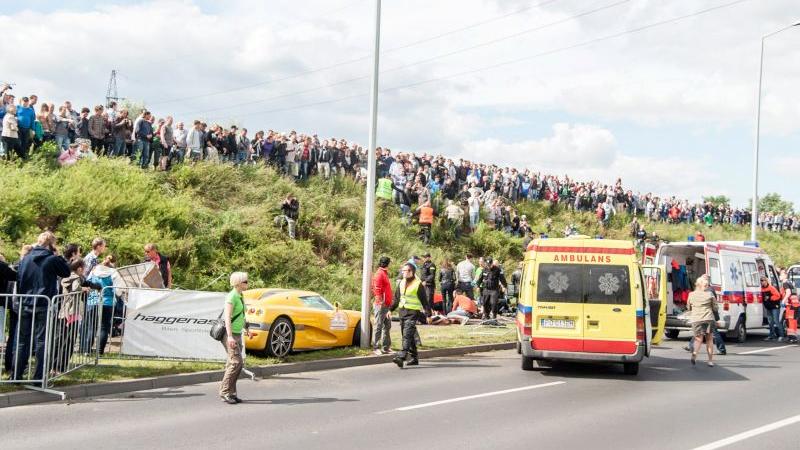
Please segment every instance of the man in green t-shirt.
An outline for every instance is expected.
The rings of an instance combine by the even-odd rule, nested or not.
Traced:
[[[251,336],[249,331],[246,327],[245,312],[245,306],[242,293],[248,286],[247,274],[243,272],[234,272],[230,278],[230,283],[233,289],[227,294],[223,316],[226,327],[226,337],[223,342],[227,355],[225,370],[219,393],[223,401],[229,404],[235,404],[241,402],[236,393],[236,383],[243,368],[243,359],[242,354],[243,348],[242,333],[249,337]]]

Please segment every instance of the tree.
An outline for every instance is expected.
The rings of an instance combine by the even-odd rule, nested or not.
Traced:
[[[783,200],[778,193],[768,193],[759,199],[758,207],[760,212],[783,213],[784,215],[793,213],[793,202]],[[752,198],[748,203],[752,204]]]
[[[128,112],[128,117],[132,120],[136,118],[140,115],[142,111],[146,109],[144,102],[125,99],[123,99],[118,106],[118,110],[126,109]]]
[[[730,206],[730,200],[727,196],[723,195],[718,195],[712,196],[703,197],[703,203],[709,203],[716,207]]]

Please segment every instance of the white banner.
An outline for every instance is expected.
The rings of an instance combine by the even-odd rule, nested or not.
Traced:
[[[193,291],[151,290],[131,289],[128,296],[126,317],[122,342],[121,353],[127,355],[212,360],[226,360],[226,353],[221,343],[211,338],[209,334],[211,326],[223,309],[226,293]]]

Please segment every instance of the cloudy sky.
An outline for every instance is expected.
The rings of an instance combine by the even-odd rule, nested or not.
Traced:
[[[383,0],[379,144],[397,150],[434,153],[611,182],[618,177],[635,190],[677,195],[694,200],[710,194],[726,194],[739,205],[751,198],[760,37],[800,20],[800,2],[793,0]],[[110,71],[118,70],[119,96],[143,102],[157,115],[243,125],[251,129],[299,130],[367,143],[374,4],[373,0],[186,0],[128,1],[29,0],[0,3],[0,54],[4,55],[0,80],[14,82],[16,93],[36,93],[49,101],[91,105],[103,103]],[[777,192],[800,205],[800,88],[800,30],[799,26],[766,39],[761,144],[761,192]]]

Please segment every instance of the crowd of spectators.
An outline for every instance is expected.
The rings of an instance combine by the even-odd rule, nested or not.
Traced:
[[[2,153],[24,159],[44,142],[53,141],[59,150],[58,161],[63,165],[73,164],[81,158],[110,157],[127,158],[144,169],[169,170],[173,165],[203,160],[234,164],[267,164],[300,182],[314,176],[322,177],[347,176],[362,182],[366,180],[367,153],[363,146],[338,138],[325,138],[300,132],[258,131],[251,135],[248,130],[195,121],[188,127],[169,116],[158,118],[146,109],[134,117],[114,103],[76,110],[68,100],[58,107],[51,103],[39,103],[36,94],[23,97],[17,101],[6,84],[1,89]],[[709,203],[694,203],[671,196],[636,193],[623,185],[621,179],[612,184],[593,181],[578,181],[566,176],[557,176],[529,170],[417,153],[396,153],[387,148],[377,148],[377,177],[389,179],[392,183],[383,196],[398,205],[408,224],[415,215],[422,229],[421,239],[429,239],[434,216],[438,216],[459,235],[466,230],[474,230],[480,222],[513,235],[524,236],[532,231],[526,217],[517,212],[516,203],[527,201],[542,201],[576,210],[594,213],[601,225],[607,225],[614,215],[627,213],[649,222],[748,225],[751,219],[748,210]],[[796,215],[765,212],[760,214],[758,225],[768,231],[800,230],[800,221]]]

